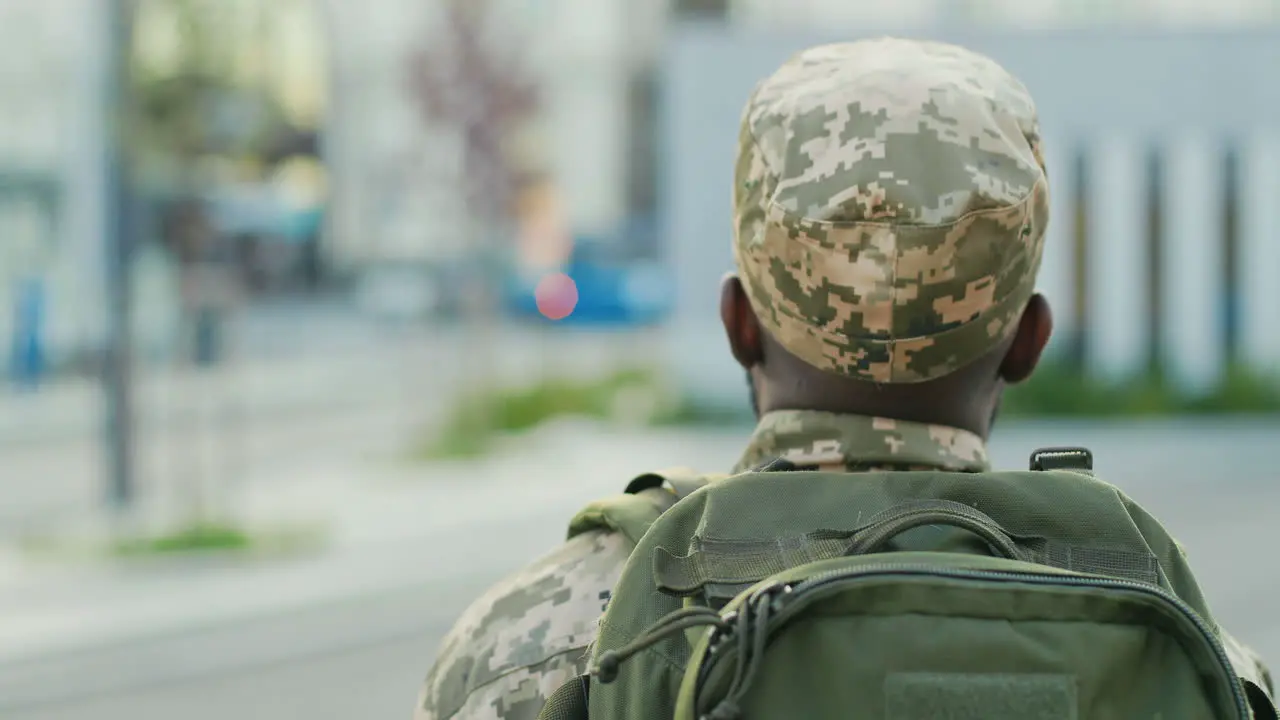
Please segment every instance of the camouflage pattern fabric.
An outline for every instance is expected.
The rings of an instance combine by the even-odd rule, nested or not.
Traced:
[[[631,548],[619,533],[592,532],[577,537],[489,590],[468,608],[444,640],[419,699],[415,720],[534,720],[548,696],[569,678],[586,671],[589,644],[594,640],[597,624]],[[783,411],[763,416],[737,468],[751,467],[778,456],[796,463],[864,470],[948,469],[974,471],[987,470],[986,450],[980,438],[963,430],[867,417],[802,411]]]
[[[535,718],[550,694],[571,677],[584,672],[585,650],[595,637],[596,625],[632,547],[620,533],[591,532],[572,538],[558,549],[496,585],[471,604],[444,639],[435,664],[428,676],[414,717],[418,720]]]
[[[767,331],[798,357],[819,368],[876,382],[919,382],[943,376],[984,355],[1012,333],[1034,289],[1049,215],[1048,189],[1035,106],[1024,85],[990,59],[953,45],[886,38],[818,47],[799,54],[756,88],[743,114],[734,187],[735,259],[751,304]]]
[[[733,195],[735,263],[751,303],[764,328],[792,353],[818,368],[884,384],[919,382],[946,375],[986,354],[1012,334],[1034,288],[1050,213],[1036,107],[1024,86],[990,59],[955,46],[891,38],[817,47],[799,54],[756,88],[743,113]],[[446,637],[420,696],[414,720],[534,720],[549,695],[573,675],[583,673],[599,620],[631,547],[621,535],[596,531],[583,534],[491,589],[470,607]],[[989,467],[982,439],[961,430],[892,420],[789,410],[764,416],[736,471],[779,457],[799,465],[853,471],[935,469],[982,471]],[[1243,676],[1272,692],[1266,669],[1251,650],[1227,637],[1228,650]]]
[[[979,472],[989,469],[985,443],[975,434],[953,428],[894,420],[808,411],[775,411],[764,416],[758,424],[746,453],[734,469],[734,473],[746,471],[774,458],[823,471],[852,471],[938,469],[956,471]]]
[[[619,534],[594,531],[574,538],[558,549],[496,585],[472,604],[445,638],[419,698],[414,720],[535,720],[547,698],[564,682],[587,671],[587,660],[599,621],[630,550],[629,543]],[[819,469],[859,471],[941,469],[976,472],[989,470],[986,447],[979,436],[954,428],[877,418],[806,411],[779,411],[763,416],[734,472],[748,470],[776,457]],[[1224,632],[1224,645],[1239,674],[1275,697],[1270,672],[1255,652]]]

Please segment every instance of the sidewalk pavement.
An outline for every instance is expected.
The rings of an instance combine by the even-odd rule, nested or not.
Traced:
[[[326,411],[351,404],[374,393],[388,393],[388,384],[406,352],[405,348],[372,348],[365,352],[317,357],[259,360],[206,370],[141,367],[135,377],[137,415],[142,420],[164,414],[186,417],[208,403],[209,393],[219,393],[224,400],[238,400],[243,412],[254,414],[275,414]],[[105,418],[105,395],[100,381],[88,378],[59,379],[35,391],[0,391],[0,450],[9,445],[62,441],[100,434]]]
[[[511,440],[497,456],[481,461],[412,465],[388,454],[311,457],[277,469],[282,478],[247,484],[239,512],[251,526],[323,523],[330,531],[328,545],[301,555],[245,560],[223,557],[160,560],[84,568],[42,566],[0,548],[0,703],[31,703],[66,691],[66,677],[86,678],[75,685],[110,683],[96,670],[137,656],[123,648],[164,646],[151,670],[199,675],[212,663],[245,663],[244,653],[267,652],[233,640],[318,607],[349,606],[346,617],[376,612],[383,597],[407,598],[402,614],[413,615],[413,598],[422,597],[422,615],[445,628],[477,591],[556,544],[573,512],[590,499],[619,491],[632,475],[657,467],[683,465],[714,470],[731,466],[743,446],[747,431],[628,430],[566,420]],[[1276,495],[1268,439],[1274,437],[1275,424],[1213,426],[1137,425],[1123,428],[1074,425],[1015,426],[1002,432],[992,451],[997,467],[1019,467],[1032,448],[1054,444],[1082,444],[1096,450],[1100,471],[1154,513],[1187,545],[1198,577],[1223,623],[1269,658],[1280,657],[1280,626],[1264,601],[1280,590],[1280,576],[1239,554],[1242,547],[1268,548]],[[359,624],[325,621],[275,642],[273,652],[355,642]],[[201,643],[223,637],[220,650]]]
[[[144,495],[187,493],[202,485],[215,500],[227,487],[275,481],[311,455],[315,461],[334,462],[363,453],[384,434],[406,443],[446,421],[459,392],[475,387],[475,350],[455,330],[430,337],[408,335],[378,346],[312,356],[238,363],[216,372],[140,373],[135,413],[135,484]],[[89,381],[66,381],[29,395],[0,394],[0,542],[69,513],[88,512],[102,504],[106,491],[103,396],[99,388]],[[642,348],[653,346],[651,333],[545,333],[516,328],[503,330],[499,348],[482,367],[491,386],[525,384],[544,373],[572,377],[598,375],[643,358]]]
[[[294,467],[287,478],[247,485],[239,516],[252,528],[322,523],[329,530],[325,547],[296,556],[239,560],[229,557],[138,561],[88,567],[51,567],[36,563],[0,546],[0,676],[14,676],[25,664],[168,633],[236,622],[320,604],[369,597],[442,578],[466,577],[470,572],[484,571],[483,585],[496,578],[487,575],[520,566],[536,548],[553,548],[573,512],[590,499],[621,490],[628,478],[657,464],[700,462],[719,468],[732,462],[743,440],[737,432],[695,438],[679,431],[631,434],[577,421],[564,421],[512,440],[501,455],[482,461],[415,465],[387,456]],[[511,534],[516,527],[530,529],[518,552],[512,554]]]
[[[320,350],[303,348],[290,355],[236,359],[213,369],[139,367],[135,375],[138,421],[177,427],[205,409],[211,394],[243,415],[270,418],[309,413],[339,412],[356,404],[402,398],[407,391],[417,392],[424,405],[446,406],[445,392],[456,389],[455,378],[475,364],[479,348],[469,347],[467,331],[453,326],[434,329],[410,328],[397,335],[384,335],[375,343]],[[646,328],[604,332],[557,331],[539,327],[503,326],[494,331],[496,344],[484,361],[496,382],[520,383],[548,371],[570,376],[600,373],[616,367],[651,360],[662,330]],[[0,387],[0,458],[7,446],[99,436],[105,421],[105,395],[99,380],[86,378],[58,379],[38,390],[25,392]]]

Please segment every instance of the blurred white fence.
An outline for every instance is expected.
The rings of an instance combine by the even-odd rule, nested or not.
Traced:
[[[1060,350],[1080,350],[1089,372],[1116,380],[1140,371],[1157,359],[1175,382],[1190,390],[1208,390],[1231,362],[1271,371],[1280,360],[1280,226],[1280,133],[1252,132],[1229,139],[1202,132],[1191,132],[1150,143],[1140,138],[1119,136],[1090,142],[1051,144],[1049,153],[1053,214],[1039,286],[1054,306]]]
[[[1174,381],[1190,391],[1212,387],[1233,362],[1271,371],[1280,364],[1280,284],[1280,86],[1269,77],[1280,67],[1280,33],[1272,31],[1181,34],[1090,31],[995,35],[956,31],[915,34],[959,43],[990,54],[1021,78],[1037,98],[1045,136],[1054,210],[1040,285],[1055,309],[1056,332],[1052,352],[1081,358],[1090,373],[1118,379],[1139,373],[1158,360]],[[687,28],[675,36],[665,66],[663,212],[668,253],[677,273],[678,308],[671,353],[686,389],[706,402],[741,404],[742,378],[723,346],[716,310],[719,277],[731,268],[729,191],[740,111],[754,84],[800,48],[848,37],[735,33],[709,28]]]

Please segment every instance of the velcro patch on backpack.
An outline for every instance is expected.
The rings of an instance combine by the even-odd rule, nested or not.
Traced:
[[[1076,720],[1078,713],[1076,679],[1071,675],[1042,674],[890,673],[885,681],[886,720],[917,720],[922,717],[938,720]]]

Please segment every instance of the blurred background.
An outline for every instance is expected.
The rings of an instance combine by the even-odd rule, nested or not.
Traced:
[[[997,465],[1020,469],[1037,446],[1082,444],[1094,449],[1099,471],[1157,514],[1184,543],[1223,624],[1280,663],[1280,625],[1270,610],[1280,586],[1273,522],[1280,383],[1280,83],[1280,0],[368,0],[0,0],[0,684],[0,716],[8,720],[71,718],[408,718],[443,631],[479,590],[558,541],[577,507],[655,466],[730,467],[751,432],[744,382],[723,344],[716,307],[719,277],[731,268],[729,194],[739,112],[754,83],[802,47],[887,33],[950,40],[989,53],[1025,81],[1040,105],[1052,183],[1053,219],[1041,283],[1055,310],[1056,333],[1043,371],[1010,394],[992,449]]]

